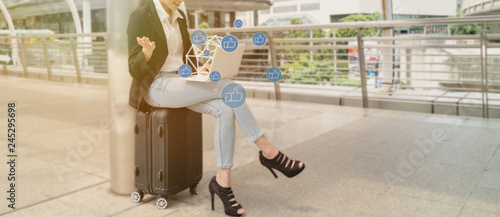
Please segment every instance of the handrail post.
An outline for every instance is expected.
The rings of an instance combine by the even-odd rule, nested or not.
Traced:
[[[271,63],[272,67],[278,67],[276,57],[275,47],[273,39],[273,33],[271,30],[269,33],[268,31],[269,45],[269,50],[271,57]],[[276,101],[280,101],[281,99],[281,97],[280,86],[279,81],[274,83]]]
[[[50,61],[48,50],[46,43],[46,38],[43,38],[42,44],[44,53],[44,57],[46,65],[48,76],[48,80],[51,80],[52,78],[51,64]]]
[[[481,26],[480,39],[480,52],[481,70],[481,98],[482,110],[482,114],[483,118],[486,118],[485,103],[485,90],[484,85],[485,87],[484,80],[484,39],[483,35],[484,33],[483,29],[484,31],[483,25]]]
[[[77,50],[77,46],[76,45],[75,40],[71,39],[71,47],[73,56],[73,60],[75,67],[76,75],[78,84],[79,83],[83,82],[82,81],[81,73],[79,65]]]
[[[337,59],[337,49],[333,49],[334,55],[334,65],[335,81],[335,86],[338,86],[338,80]],[[333,31],[333,38],[336,39],[336,35],[336,31]],[[337,45],[336,40],[333,43],[334,47],[338,46]]]
[[[481,66],[482,72],[481,76],[482,84],[482,92],[483,114],[483,118],[489,118],[489,99],[488,95],[489,91],[488,86],[488,57],[487,52],[488,48],[487,44],[488,44],[486,36],[487,32],[486,31],[486,24],[482,24],[481,27]]]
[[[28,74],[27,67],[25,52],[24,43],[24,39],[22,38],[20,38],[21,42],[20,43],[18,39],[17,42],[17,47],[19,48],[21,60],[21,64],[23,68],[23,77],[27,77]]]
[[[358,45],[359,59],[359,63],[361,82],[362,94],[363,108],[368,108],[368,101],[366,76],[365,63],[364,47],[363,45],[362,32],[360,28],[357,28],[357,39]]]

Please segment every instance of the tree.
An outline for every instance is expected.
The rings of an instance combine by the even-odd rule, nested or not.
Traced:
[[[200,23],[198,27],[200,29],[209,29],[210,27],[210,25],[206,22],[204,21]]]
[[[452,30],[452,34],[455,35],[475,35],[480,34],[481,30],[481,26],[477,24],[459,24],[457,25],[450,25],[450,27]],[[460,17],[461,15],[461,10],[459,9],[457,9],[456,13],[456,17]]]
[[[359,22],[376,21],[381,20],[381,14],[378,12],[376,12],[368,15],[358,14],[353,14],[341,19],[340,21],[343,22]],[[356,29],[352,28],[345,28],[341,29],[332,29],[329,34],[333,34],[333,31],[336,31],[337,37],[356,37],[357,33]],[[363,28],[362,30],[363,36],[368,37],[377,35],[378,33],[379,28]]]

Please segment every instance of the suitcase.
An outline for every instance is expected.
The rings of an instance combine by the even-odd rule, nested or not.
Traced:
[[[201,114],[192,111],[186,108],[171,109],[169,108],[154,108],[148,112],[138,111],[136,118],[135,133],[135,185],[137,190],[131,194],[132,202],[140,202],[145,194],[160,195],[156,203],[157,207],[161,209],[166,208],[167,204],[166,196],[175,194],[188,188],[192,194],[199,194],[199,182],[202,176],[202,129]]]

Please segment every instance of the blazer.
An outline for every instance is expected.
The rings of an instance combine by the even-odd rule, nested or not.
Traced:
[[[129,101],[129,105],[138,110],[149,88],[165,62],[168,55],[168,50],[166,38],[164,31],[153,1],[149,0],[134,10],[130,17],[127,29],[128,41],[128,47],[129,55],[128,60],[129,72],[133,79],[130,91]],[[186,17],[183,11],[178,9],[182,17],[177,19],[180,29],[183,41],[184,57],[190,49],[192,45],[187,27]],[[142,52],[142,47],[137,42],[137,37],[142,37],[147,36],[150,40],[155,42],[156,47],[150,60],[147,63]],[[186,59],[183,58],[186,65]]]

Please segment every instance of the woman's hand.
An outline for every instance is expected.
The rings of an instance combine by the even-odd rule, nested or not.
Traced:
[[[142,38],[138,37],[137,38],[137,43],[143,47],[142,51],[144,55],[146,62],[148,62],[152,56],[154,50],[156,46],[155,47],[155,42],[151,42],[148,37],[143,36]]]
[[[207,64],[203,66],[199,66],[198,68],[198,72],[203,75],[208,75],[209,73],[210,67],[211,69],[211,64]]]

